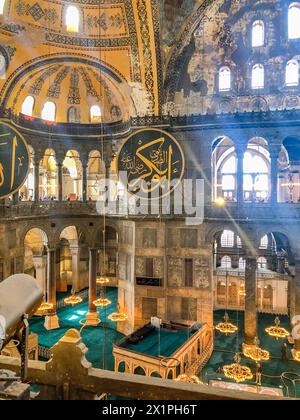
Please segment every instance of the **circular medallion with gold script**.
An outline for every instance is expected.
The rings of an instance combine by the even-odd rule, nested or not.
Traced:
[[[126,184],[129,192],[140,198],[149,199],[153,199],[165,196],[169,194],[177,188],[183,178],[185,166],[185,160],[183,151],[177,140],[170,134],[162,130],[152,129],[143,129],[133,133],[125,142],[118,153],[117,163],[119,178],[122,184]]]
[[[0,121],[0,199],[7,197],[16,192],[22,187],[27,177],[29,169],[30,160],[30,156],[27,144],[23,136],[6,122]]]

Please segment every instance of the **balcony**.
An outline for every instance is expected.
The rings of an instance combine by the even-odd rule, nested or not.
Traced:
[[[266,203],[256,204],[245,204],[238,206],[237,203],[229,203],[223,207],[212,204],[204,207],[204,221],[232,221],[232,220],[244,222],[282,222],[283,220],[295,223],[295,220],[300,219],[300,203],[288,204],[290,203],[279,203],[275,206]],[[103,216],[104,212],[94,201],[82,202],[77,201],[71,202],[61,201],[41,201],[39,202],[20,202],[16,205],[11,202],[0,204],[0,217],[7,219],[17,219],[37,217],[48,217],[52,218],[70,216]],[[133,219],[144,218],[147,213],[146,206],[144,214],[138,215],[134,214],[133,209],[129,209],[128,214],[124,212],[119,202],[114,203],[110,203],[106,216],[122,218],[128,216]],[[182,215],[174,215],[172,209],[170,214],[162,215],[162,219],[183,219],[190,216],[183,213]],[[149,218],[153,218],[157,219],[157,215],[151,215],[149,210]]]

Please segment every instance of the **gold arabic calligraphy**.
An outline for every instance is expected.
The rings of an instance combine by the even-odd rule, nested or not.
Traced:
[[[25,158],[24,156],[18,157],[17,156],[18,145],[18,140],[16,136],[13,136],[13,138],[11,142],[11,154],[10,152],[11,160],[11,166],[9,171],[10,177],[9,182],[9,186],[10,190],[12,190],[15,182],[16,168],[16,162],[18,159],[18,175],[20,174],[20,170],[23,165],[23,161]],[[0,187],[3,187],[6,181],[5,176],[4,163],[0,161]],[[0,147],[10,146],[10,143],[6,141],[1,141],[0,139]],[[8,133],[6,134],[2,134],[1,133],[0,138],[6,137],[10,137],[12,133]],[[0,150],[0,157],[1,155],[1,148]]]
[[[123,167],[128,173],[129,181],[129,188],[133,191],[139,189],[146,193],[150,193],[159,187],[163,189],[168,188],[171,184],[172,178],[176,176],[179,172],[177,167],[178,161],[173,161],[173,157],[174,153],[172,144],[165,146],[166,140],[162,137],[142,145],[136,150],[135,155],[129,152],[124,155],[121,160]],[[148,188],[144,188],[146,184]],[[151,149],[149,153],[146,152]]]

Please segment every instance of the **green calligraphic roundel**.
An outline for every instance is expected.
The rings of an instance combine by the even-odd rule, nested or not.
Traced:
[[[136,132],[129,137],[125,142],[118,153],[117,164],[119,177],[122,184],[126,183],[128,191],[140,198],[153,199],[165,196],[174,191],[183,179],[185,167],[185,160],[183,151],[177,140],[167,132],[157,129],[144,129]]]
[[[27,144],[22,135],[8,124],[6,122],[0,121],[0,199],[7,197],[16,192],[21,188],[27,178],[30,162],[30,156]]]

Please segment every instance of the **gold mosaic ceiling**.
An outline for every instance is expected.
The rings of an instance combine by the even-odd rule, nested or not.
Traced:
[[[80,106],[87,106],[94,101],[101,102],[107,119],[113,106],[121,109],[123,120],[127,115],[146,114],[159,114],[163,103],[163,68],[164,58],[161,51],[169,52],[172,48],[172,41],[162,46],[161,29],[168,16],[161,16],[174,5],[172,19],[177,19],[176,9],[184,10],[183,1],[156,0],[5,0],[4,14],[0,19],[0,51],[5,52],[7,68],[0,81],[0,97],[3,105],[12,109],[17,113],[24,98],[32,90],[32,86],[44,72],[53,67],[58,70],[50,72],[38,94],[34,95],[38,103],[43,96],[47,100],[52,97],[59,109],[70,105],[69,95],[72,88],[71,75],[78,74],[79,86]],[[67,32],[65,16],[69,5],[76,6],[79,12],[80,24],[78,33]],[[190,12],[195,4],[199,4],[202,0],[188,0]],[[53,86],[60,91],[53,96],[49,88]],[[59,121],[66,121],[63,114],[57,117]],[[90,82],[85,78],[84,71],[89,74]],[[179,22],[184,15],[178,15]],[[90,122],[84,117],[82,122]],[[40,106],[35,112],[38,116]],[[92,92],[99,92],[98,97]]]

